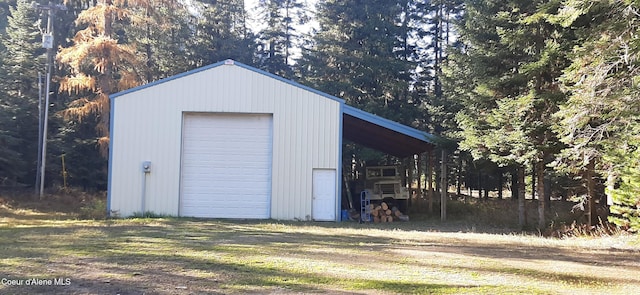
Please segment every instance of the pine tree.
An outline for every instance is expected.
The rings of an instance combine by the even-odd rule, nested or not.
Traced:
[[[15,104],[7,92],[4,84],[0,89],[0,184],[12,184],[18,181],[18,178],[23,176],[21,172],[26,168],[25,161],[22,160],[22,155],[20,152],[21,141],[15,131],[16,126],[14,119],[17,113]],[[4,66],[0,68],[0,75],[6,77],[6,70]],[[4,65],[5,55],[3,50],[0,54],[0,61]]]
[[[265,26],[258,34],[258,40],[257,63],[259,67],[269,72],[288,78],[292,78],[293,74],[293,70],[291,66],[293,49],[301,43],[300,34],[296,28],[307,22],[307,17],[304,4],[298,0],[262,0],[258,2],[261,20]]]
[[[32,183],[36,168],[38,133],[38,71],[43,69],[42,49],[41,47],[37,13],[27,1],[19,0],[15,7],[10,7],[6,35],[2,35],[2,61],[0,87],[0,183],[4,179],[25,183]]]
[[[368,1],[364,3],[337,0],[317,3],[318,19],[320,29],[314,34],[312,47],[304,49],[300,67],[305,82],[321,90],[345,99],[348,104],[408,125],[415,123],[416,101],[412,101],[408,95],[412,72],[417,67],[416,63],[398,58],[406,53],[398,52],[402,30],[398,19],[402,10],[398,3],[387,1]]]
[[[145,83],[153,81],[169,76],[184,72],[192,68],[188,59],[188,49],[186,45],[192,36],[192,31],[189,27],[192,18],[183,2],[172,0],[148,0],[145,5],[129,8],[133,15],[125,22],[132,25],[127,25],[119,36],[121,42],[127,43],[132,42],[136,44],[136,50],[144,63],[142,76]]]
[[[457,44],[454,40],[454,24],[462,16],[462,1],[456,0],[440,0],[438,1],[427,1],[421,4],[423,17],[418,28],[422,27],[427,28],[423,31],[417,30],[418,35],[423,37],[424,47],[420,49],[422,53],[421,66],[424,70],[424,79],[426,87],[424,102],[424,106],[427,112],[426,123],[434,133],[450,136],[458,129],[455,120],[455,115],[460,109],[460,104],[455,92],[454,87],[445,85],[464,81],[463,76],[453,76],[448,80],[444,71],[448,71],[447,65],[450,61],[448,55],[455,52]]]
[[[556,136],[551,127],[557,122],[551,115],[557,111],[557,106],[563,102],[564,95],[557,84],[557,80],[567,63],[564,54],[567,44],[558,42],[566,33],[561,27],[548,22],[543,17],[557,11],[558,4],[553,1],[469,1],[466,6],[464,25],[460,27],[467,57],[459,61],[469,63],[464,66],[471,70],[464,110],[458,114],[457,120],[462,130],[460,135],[462,148],[471,152],[475,158],[488,158],[501,165],[518,165],[520,170],[535,164],[538,183],[542,183],[547,162],[558,149]],[[546,227],[544,187],[538,186],[538,228]]]
[[[195,30],[193,38],[187,43],[189,58],[193,67],[198,67],[207,65],[227,59],[232,59],[247,64],[253,64],[253,57],[255,46],[252,34],[247,27],[247,17],[243,1],[241,0],[206,0],[208,1],[194,2],[194,7],[197,11],[194,15]]]
[[[9,11],[9,6],[10,1],[8,0],[0,0],[0,33],[5,31],[7,23],[7,18]]]
[[[639,18],[640,6],[636,1],[603,1],[582,0],[565,2],[557,14],[553,16],[556,22],[575,31],[578,41],[572,53],[572,64],[564,72],[562,79],[569,94],[568,101],[557,114],[560,121],[557,129],[563,141],[568,147],[563,154],[568,169],[586,169],[588,163],[593,163],[593,169],[606,179],[614,205],[611,209],[619,214],[613,221],[619,224],[637,224],[637,214],[621,214],[622,208],[633,208],[634,202],[636,169],[638,164],[635,150],[640,142],[637,134],[639,128],[640,99],[638,95],[640,50],[637,33],[640,28]],[[616,177],[620,178],[620,187],[615,189]]]
[[[640,232],[640,148],[640,138],[638,135],[640,131],[640,124],[634,124],[623,137],[624,139],[617,146],[614,151],[609,151],[603,160],[608,163],[615,163],[616,168],[615,171],[619,176],[616,186],[611,186],[607,189],[607,193],[611,196],[613,203],[610,208],[610,212],[609,221],[632,232]],[[634,121],[640,120],[640,116],[635,115]]]

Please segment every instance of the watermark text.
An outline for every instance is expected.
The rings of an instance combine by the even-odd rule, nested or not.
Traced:
[[[35,278],[20,279],[0,278],[0,285],[5,286],[69,286],[72,282],[70,278],[58,277],[60,278],[37,278],[33,277]]]

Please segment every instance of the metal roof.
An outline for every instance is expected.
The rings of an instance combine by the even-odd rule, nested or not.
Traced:
[[[221,66],[237,66],[261,74],[339,102],[342,104],[343,120],[343,134],[344,138],[371,148],[399,157],[405,157],[430,150],[436,145],[437,137],[430,134],[396,122],[392,121],[345,104],[344,100],[296,82],[232,60],[226,60],[143,85],[110,95],[112,100],[120,96],[169,81]]]
[[[386,119],[350,106],[345,105],[343,108],[343,136],[345,138],[368,147],[376,149],[394,156],[403,157],[421,153],[432,149],[436,143],[436,137],[430,134],[396,122]]]
[[[123,95],[150,87],[187,76],[222,66],[237,66],[269,77],[294,86],[311,92],[339,102],[344,103],[344,100],[296,82],[276,75],[238,62],[233,60],[226,60],[198,68],[162,79],[115,93],[110,95],[110,98],[113,99]]]

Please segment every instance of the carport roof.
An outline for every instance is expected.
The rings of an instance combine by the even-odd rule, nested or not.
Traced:
[[[435,143],[436,137],[430,134],[410,127],[375,115],[350,106],[345,105],[343,108],[343,135],[345,138],[368,147],[376,149],[394,156],[405,157],[430,150],[434,147]]]

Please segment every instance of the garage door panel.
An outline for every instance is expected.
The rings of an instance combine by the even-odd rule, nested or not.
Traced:
[[[257,187],[255,186],[247,187],[240,193],[238,192],[238,188],[234,186],[214,185],[209,184],[205,185],[192,186],[186,185],[184,191],[185,194],[196,195],[225,195],[225,194],[233,200],[239,198],[252,198],[260,201],[264,193],[265,187]],[[266,187],[267,183],[266,182],[264,186]]]
[[[234,146],[235,150],[230,150],[225,146],[216,146],[220,142],[227,142],[233,140],[229,138],[221,138],[216,140],[208,141],[193,141],[192,143],[199,145],[195,147],[190,147],[185,149],[186,152],[208,152],[223,151],[227,152],[231,154],[244,154],[246,153],[252,155],[265,155],[269,151],[256,150],[254,146],[255,141],[264,141],[269,139],[267,138],[253,138],[254,142],[238,143]]]
[[[270,218],[271,180],[272,138],[272,115],[228,114],[186,114],[184,118],[183,135],[181,198],[180,215],[185,216],[221,218]]]
[[[254,183],[262,181],[267,181],[259,177],[253,179],[253,175],[262,175],[267,174],[271,171],[258,166],[252,166],[233,169],[225,169],[224,166],[219,167],[215,170],[226,170],[225,173],[209,173],[209,171],[214,169],[204,169],[207,167],[196,166],[184,167],[193,171],[189,180],[183,180],[187,183],[202,180],[210,180],[214,178],[221,180],[234,182],[239,181],[251,182]]]
[[[206,209],[217,208],[240,208],[244,210],[249,207],[253,207],[255,210],[256,204],[263,205],[268,204],[263,199],[249,196],[239,197],[234,197],[233,202],[229,202],[229,200],[221,199],[218,198],[212,199],[209,194],[197,194],[197,193],[193,195],[198,197],[194,199],[190,202],[189,202],[188,206],[196,207],[200,208],[207,207]]]

